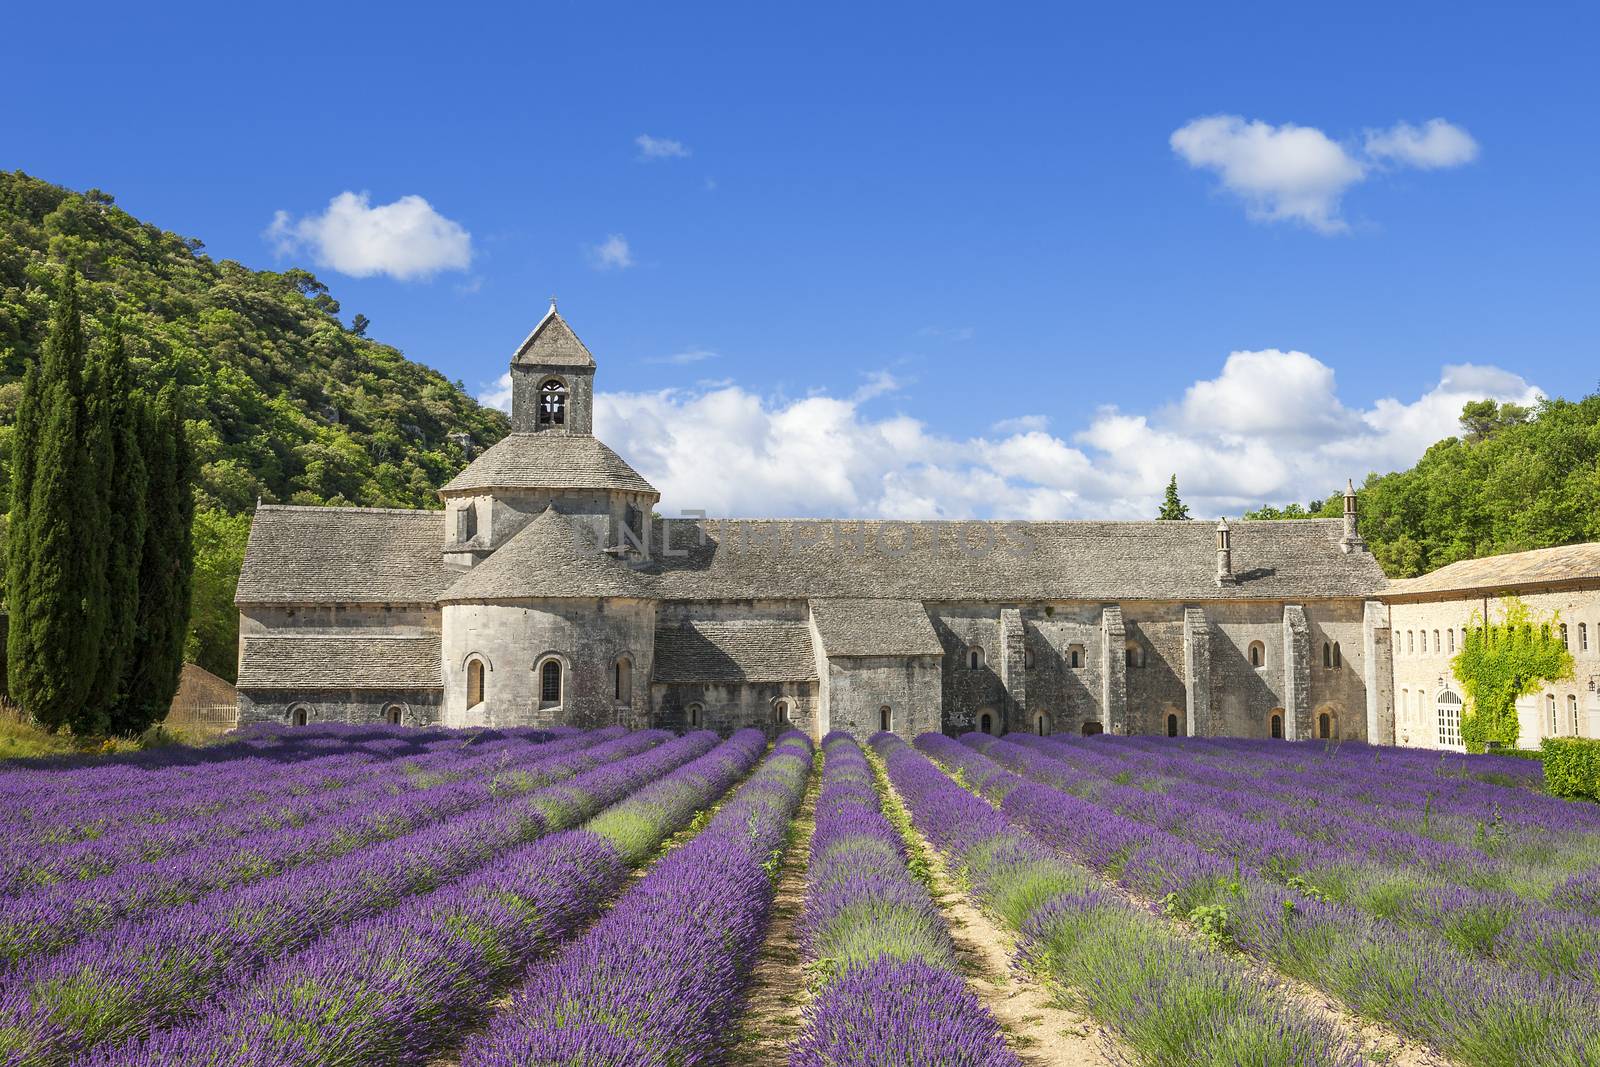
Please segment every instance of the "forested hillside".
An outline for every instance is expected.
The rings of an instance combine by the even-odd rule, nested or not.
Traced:
[[[1465,405],[1459,435],[1436,442],[1409,471],[1370,475],[1358,492],[1362,532],[1390,577],[1411,577],[1462,559],[1600,539],[1600,392],[1576,401],[1548,398],[1532,409],[1485,400]],[[1248,518],[1336,517],[1342,510],[1342,494],[1334,491],[1323,501],[1246,513]]]
[[[460,385],[345,326],[326,287],[306,271],[261,272],[204,255],[201,243],[138,221],[97,189],[80,194],[18,173],[0,173],[0,502],[8,506],[12,429],[24,365],[39,354],[59,273],[69,263],[82,272],[81,298],[91,336],[115,317],[121,319],[138,389],[153,396],[165,382],[177,382],[185,400],[188,434],[197,462],[194,607],[189,652],[204,667],[230,679],[234,676],[237,621],[231,601],[251,512],[257,501],[345,505],[436,507],[435,489],[464,465],[465,453],[453,435],[465,433],[477,449],[494,442],[508,430],[503,414],[479,406]]]

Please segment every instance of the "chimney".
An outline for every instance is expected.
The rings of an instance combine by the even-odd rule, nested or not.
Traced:
[[[1365,550],[1365,544],[1359,534],[1356,492],[1352,480],[1347,479],[1347,485],[1344,495],[1344,532],[1341,541],[1341,548],[1346,553]]]
[[[1233,574],[1231,560],[1231,532],[1225,517],[1220,519],[1216,529],[1216,545],[1217,559],[1216,582],[1218,586],[1237,583],[1237,577]]]

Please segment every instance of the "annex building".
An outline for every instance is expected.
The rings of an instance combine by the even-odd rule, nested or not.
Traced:
[[[1134,733],[1396,741],[1394,674],[1385,576],[1359,536],[1352,489],[1343,520],[1217,523],[1194,521],[941,522],[687,519],[656,516],[657,490],[591,432],[596,361],[553,306],[512,356],[512,430],[440,489],[443,511],[262,505],[255,515],[236,598],[241,615],[239,721],[381,721],[441,724],[802,728],[817,737],[831,729]]]

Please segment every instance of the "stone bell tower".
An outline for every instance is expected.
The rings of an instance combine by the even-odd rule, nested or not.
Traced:
[[[549,310],[515,352],[510,365],[512,384],[512,431],[519,433],[546,433],[584,435],[592,433],[593,385],[596,365],[592,355],[557,311],[556,301],[552,298]]]

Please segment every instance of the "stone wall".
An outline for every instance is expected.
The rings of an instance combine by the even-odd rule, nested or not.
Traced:
[[[816,683],[810,682],[775,682],[731,684],[652,684],[653,726],[683,732],[695,729],[712,729],[725,736],[746,727],[761,729],[773,736],[793,727],[815,738],[820,736]],[[790,712],[787,722],[780,722],[774,715],[774,707],[780,700],[788,702]],[[701,709],[699,726],[691,725],[688,709],[697,704]]]
[[[1023,614],[1028,651],[1033,655],[1028,681],[1029,721],[1017,728],[1037,732],[1039,714],[1046,715],[1046,730],[1055,733],[1080,733],[1085,722],[1103,720],[1100,698],[1102,675],[1100,655],[1102,610],[1098,604],[1052,604],[1029,607]],[[1072,651],[1078,650],[1078,667],[1072,667]]]
[[[935,632],[944,650],[941,679],[944,731],[953,735],[977,730],[979,713],[987,711],[994,716],[995,732],[1002,733],[1012,728],[1006,717],[1007,694],[997,669],[1001,638],[998,607],[985,605],[938,604],[930,606],[930,618]],[[983,649],[982,665],[975,669],[969,666],[969,651],[975,647]]]
[[[432,725],[441,722],[439,690],[412,691],[332,690],[274,691],[239,691],[239,724],[264,723],[291,724],[291,711],[298,707],[307,711],[307,724],[324,723],[373,724],[387,722],[387,711],[396,706],[401,710],[401,724],[409,726]]]
[[[828,660],[827,707],[825,731],[847,730],[863,741],[880,730],[882,707],[889,706],[893,731],[909,740],[921,733],[943,730],[941,661],[936,656],[917,657],[833,657]]]

